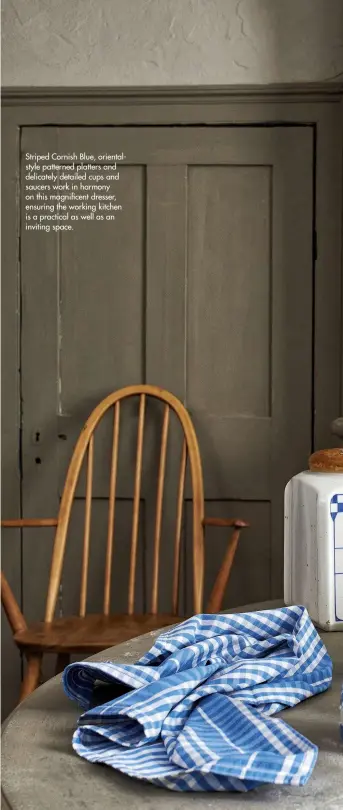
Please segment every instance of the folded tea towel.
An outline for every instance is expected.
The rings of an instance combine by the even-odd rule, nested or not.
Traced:
[[[151,649],[135,665],[110,662],[84,662],[69,665],[64,672],[63,681],[66,694],[87,710],[81,717],[73,738],[73,747],[78,754],[92,762],[105,763],[126,774],[170,789],[182,791],[247,791],[265,783],[302,785],[308,780],[317,759],[318,748],[283,721],[272,717],[277,712],[327,689],[332,681],[332,662],[305,608],[300,605],[278,609],[247,613],[197,615],[160,635]],[[93,706],[98,684],[107,684],[112,698],[101,706]]]

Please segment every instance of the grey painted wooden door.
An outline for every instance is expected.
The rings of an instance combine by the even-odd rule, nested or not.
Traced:
[[[226,596],[226,607],[282,595],[283,491],[288,478],[305,466],[311,449],[312,371],[312,203],[313,147],[310,127],[253,127],[24,128],[21,152],[112,154],[124,150],[128,158],[122,168],[121,195],[123,210],[115,224],[84,225],[62,236],[22,231],[22,302],[23,512],[26,516],[55,514],[68,460],[83,421],[99,399],[120,386],[144,381],[168,388],[186,404],[194,420],[202,454],[208,514],[248,518],[252,528],[243,536]],[[53,536],[42,531],[38,537],[25,532],[23,551],[24,608],[30,619],[43,615]],[[121,555],[116,567],[113,609],[125,609],[128,523],[132,506],[132,451],[136,426],[134,411],[130,411],[128,437],[122,448],[123,479],[119,486],[118,541]],[[99,464],[95,481],[94,544],[91,568],[91,609],[99,609],[97,599],[102,587],[101,547],[105,539],[105,516],[107,504],[106,449],[109,434],[105,425],[99,445]],[[60,604],[64,612],[78,608],[74,569],[79,559],[84,489],[80,483]],[[137,608],[147,607],[153,507],[152,475],[143,493],[143,523]],[[211,586],[227,542],[226,530],[212,529],[206,539],[206,595]],[[186,499],[185,546],[183,561],[183,608],[190,610],[189,503]],[[167,549],[161,574],[165,602],[168,596],[170,555]],[[169,485],[174,490],[177,452],[175,443],[171,445]]]

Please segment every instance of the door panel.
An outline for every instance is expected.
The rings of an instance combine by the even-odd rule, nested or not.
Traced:
[[[311,448],[312,312],[312,195],[313,147],[310,127],[219,127],[69,128],[46,127],[23,129],[22,151],[113,153],[125,149],[127,158],[121,169],[120,193],[124,208],[114,225],[84,224],[59,238],[41,232],[22,233],[23,333],[22,345],[23,393],[23,506],[25,515],[56,513],[67,464],[77,435],[91,408],[107,393],[128,383],[148,382],[168,388],[188,406],[195,423],[202,456],[208,513],[246,518],[253,524],[243,537],[224,604],[228,606],[282,594],[283,490],[287,479],[305,465]],[[162,415],[155,406],[148,412],[142,496],[142,527],[137,607],[147,607],[151,575],[152,546],[159,448],[154,425],[160,426]],[[123,541],[120,587],[114,589],[113,609],[122,609],[130,527],[137,416],[132,402],[120,449],[118,549]],[[35,618],[42,614],[51,549],[27,534],[24,545],[24,605]],[[160,576],[162,609],[169,609],[171,556],[180,442],[170,440]],[[94,480],[95,504],[92,526],[99,553],[106,529],[109,452],[112,426],[108,421],[97,440],[97,469]],[[227,541],[226,531],[210,529],[207,539],[206,594],[210,589]],[[184,606],[191,611],[190,508],[186,505],[181,594]],[[76,605],[72,559],[80,555],[79,538],[66,562],[60,606],[65,611]],[[84,483],[81,479],[70,541],[81,537]],[[96,556],[92,570],[92,610],[99,594],[95,581],[102,580],[102,564]],[[35,571],[43,585],[37,594]]]
[[[114,373],[118,387],[141,378],[143,374],[143,345],[142,340],[144,312],[144,187],[144,171],[142,166],[125,166],[125,174],[120,191],[123,208],[117,226],[107,222],[98,222],[93,226],[86,222],[82,223],[71,232],[68,240],[61,239],[59,268],[60,272],[59,293],[59,332],[61,343],[59,350],[60,391],[59,414],[70,414],[80,403],[98,396],[101,391],[107,392],[109,383]],[[106,266],[105,277],[101,270],[103,262]]]
[[[189,406],[214,415],[270,417],[270,286],[271,282],[270,245],[270,167],[205,166],[189,168],[189,215],[188,294],[187,389]]]

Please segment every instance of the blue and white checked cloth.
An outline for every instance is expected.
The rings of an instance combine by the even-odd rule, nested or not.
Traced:
[[[302,785],[308,780],[317,759],[317,747],[280,719],[272,717],[275,713],[327,689],[332,681],[332,662],[305,608],[300,605],[252,613],[197,615],[159,636],[152,648],[135,665],[89,662],[71,664],[65,670],[63,680],[66,693],[85,708],[73,737],[73,747],[78,754],[92,762],[104,763],[126,774],[173,790],[186,791],[247,791],[265,783]],[[94,697],[94,687],[101,682],[118,686],[119,696],[100,706],[91,708]]]

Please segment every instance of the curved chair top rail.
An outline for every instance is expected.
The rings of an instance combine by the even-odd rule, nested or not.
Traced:
[[[152,397],[165,403],[161,442],[160,460],[157,493],[154,546],[153,579],[151,613],[157,613],[159,555],[161,532],[162,506],[170,408],[177,416],[183,429],[184,439],[180,470],[176,526],[173,590],[173,609],[176,614],[183,498],[187,457],[189,461],[192,485],[193,505],[193,598],[195,612],[201,612],[202,608],[204,564],[203,526],[204,512],[204,497],[201,461],[197,438],[191,418],[181,401],[167,390],[147,384],[139,384],[125,387],[107,396],[94,409],[87,420],[79,436],[69,465],[61,501],[53,552],[45,619],[48,623],[53,620],[62,573],[68,528],[75,491],[84,459],[88,449],[85,509],[85,522],[81,582],[80,615],[84,617],[86,610],[93,473],[94,449],[94,433],[104,415],[113,407],[114,413],[112,452],[109,494],[109,507],[105,575],[104,614],[108,615],[109,611],[114,525],[115,503],[121,401],[133,397],[139,397],[139,408],[131,547],[128,605],[129,614],[134,613],[134,601],[142,459],[146,398]]]

